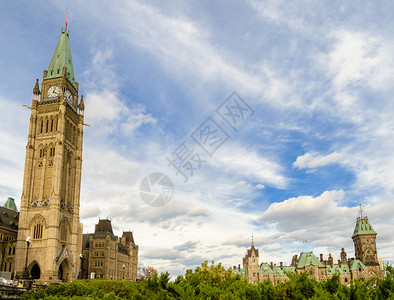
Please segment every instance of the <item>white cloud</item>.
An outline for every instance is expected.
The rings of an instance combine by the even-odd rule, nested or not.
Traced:
[[[373,88],[382,90],[383,89],[391,88],[394,82],[394,76],[392,71],[394,66],[394,60],[392,56],[394,49],[393,43],[375,33],[356,31],[351,31],[342,29],[333,32],[333,36],[336,41],[332,50],[328,55],[326,63],[333,78],[333,82],[337,89],[341,89],[351,84],[358,84],[367,85]]]
[[[330,154],[326,155],[320,155],[316,153],[312,153],[308,152],[302,156],[298,156],[296,160],[293,164],[293,167],[295,167],[299,169],[314,169],[320,167],[327,166],[327,165],[340,162],[343,155],[340,153],[334,152]]]
[[[108,121],[112,121],[118,119],[120,115],[126,108],[125,104],[120,101],[115,91],[106,90],[98,92],[96,91],[88,92],[85,97],[86,117],[87,120],[91,120],[95,122],[99,122],[103,120]]]
[[[258,189],[264,189],[265,187],[265,185],[261,184],[257,184],[255,187]]]
[[[157,121],[154,117],[150,114],[145,113],[145,108],[140,106],[136,108],[129,111],[128,114],[127,119],[125,122],[121,124],[121,129],[128,134],[132,133],[133,131],[142,125],[145,124],[155,125]]]
[[[275,158],[271,157],[265,157],[251,150],[234,143],[220,149],[220,150],[210,162],[219,169],[227,173],[236,175],[260,182],[260,184],[264,184],[273,186],[277,188],[285,188],[288,183],[289,179],[282,175],[283,169],[281,165],[275,162]]]
[[[317,240],[327,239],[324,242],[328,242],[330,237],[341,232],[342,236],[353,229],[350,224],[353,223],[356,212],[356,208],[350,208],[339,205],[345,195],[344,191],[340,190],[338,191],[327,191],[317,197],[307,196],[300,196],[295,198],[291,198],[284,201],[271,204],[268,209],[264,212],[260,218],[262,222],[274,225],[279,231],[287,233],[285,236],[288,241],[296,241],[302,239],[306,239],[305,235],[313,236]]]

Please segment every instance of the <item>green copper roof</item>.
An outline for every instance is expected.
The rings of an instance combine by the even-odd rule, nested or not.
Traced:
[[[292,266],[284,266],[283,269],[284,272],[293,273],[297,272],[296,271],[296,267]]]
[[[262,263],[260,266],[259,273],[263,273],[261,274],[268,273],[273,273],[273,271],[270,266],[266,263]]]
[[[359,235],[373,234],[377,234],[376,233],[370,224],[368,218],[366,217],[362,218],[358,218],[356,224],[352,238]]]
[[[46,79],[62,77],[62,69],[64,66],[67,68],[67,72],[66,77],[71,84],[75,87],[75,78],[72,60],[69,39],[69,34],[65,31],[62,30],[59,40],[52,58],[48,68],[48,72],[46,77],[43,79]]]
[[[366,270],[368,268],[359,260],[353,260],[351,263],[351,269],[352,271],[357,270],[358,270],[359,266],[362,270]]]
[[[327,275],[340,274],[346,274],[350,273],[350,269],[348,265],[347,264],[339,265],[335,264],[337,265],[331,265],[333,266],[327,265],[326,267]]]
[[[279,267],[273,267],[273,272],[274,276],[284,276],[285,274],[281,268]]]
[[[8,198],[7,200],[3,206],[4,207],[15,211],[19,211],[18,210],[13,198],[9,197]]]
[[[314,265],[315,266],[321,267],[325,267],[319,260],[312,252],[308,253],[301,253],[301,254],[298,261],[297,268],[303,268],[306,266]]]
[[[242,269],[244,268],[240,269],[236,268],[237,269],[233,269],[232,272],[235,274],[237,274],[241,276],[248,277],[248,270],[246,269]]]

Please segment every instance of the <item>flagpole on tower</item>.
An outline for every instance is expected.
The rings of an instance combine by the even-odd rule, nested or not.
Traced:
[[[65,29],[67,32],[68,22],[68,7],[66,10],[65,25]]]

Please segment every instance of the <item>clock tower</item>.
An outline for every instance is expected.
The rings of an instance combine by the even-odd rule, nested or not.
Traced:
[[[17,244],[16,255],[16,275],[20,277],[26,276],[27,272],[39,283],[49,282],[69,281],[77,278],[80,266],[82,227],[79,218],[83,133],[83,118],[84,109],[83,96],[78,96],[78,83],[75,79],[69,40],[69,33],[67,29],[61,31],[60,37],[48,69],[44,71],[40,90],[38,78],[34,86],[28,137],[27,142]]]

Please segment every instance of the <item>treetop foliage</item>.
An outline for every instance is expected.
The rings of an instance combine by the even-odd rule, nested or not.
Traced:
[[[103,280],[99,279],[87,280],[79,280],[72,283],[50,286],[45,289],[39,289],[25,293],[21,299],[154,299],[218,299],[222,300],[237,299],[347,299],[394,299],[394,267],[386,265],[386,275],[384,279],[378,282],[374,281],[363,282],[355,279],[347,286],[340,284],[339,275],[335,275],[325,282],[319,282],[314,279],[310,279],[308,273],[298,274],[288,274],[289,281],[280,283],[274,287],[270,280],[256,284],[249,284],[246,279],[237,274],[232,273],[231,268],[226,270],[220,263],[216,265],[212,264],[208,267],[208,262],[204,262],[200,267],[186,272],[185,276],[178,276],[172,283],[168,272],[158,275],[156,272],[145,280],[139,282]]]

